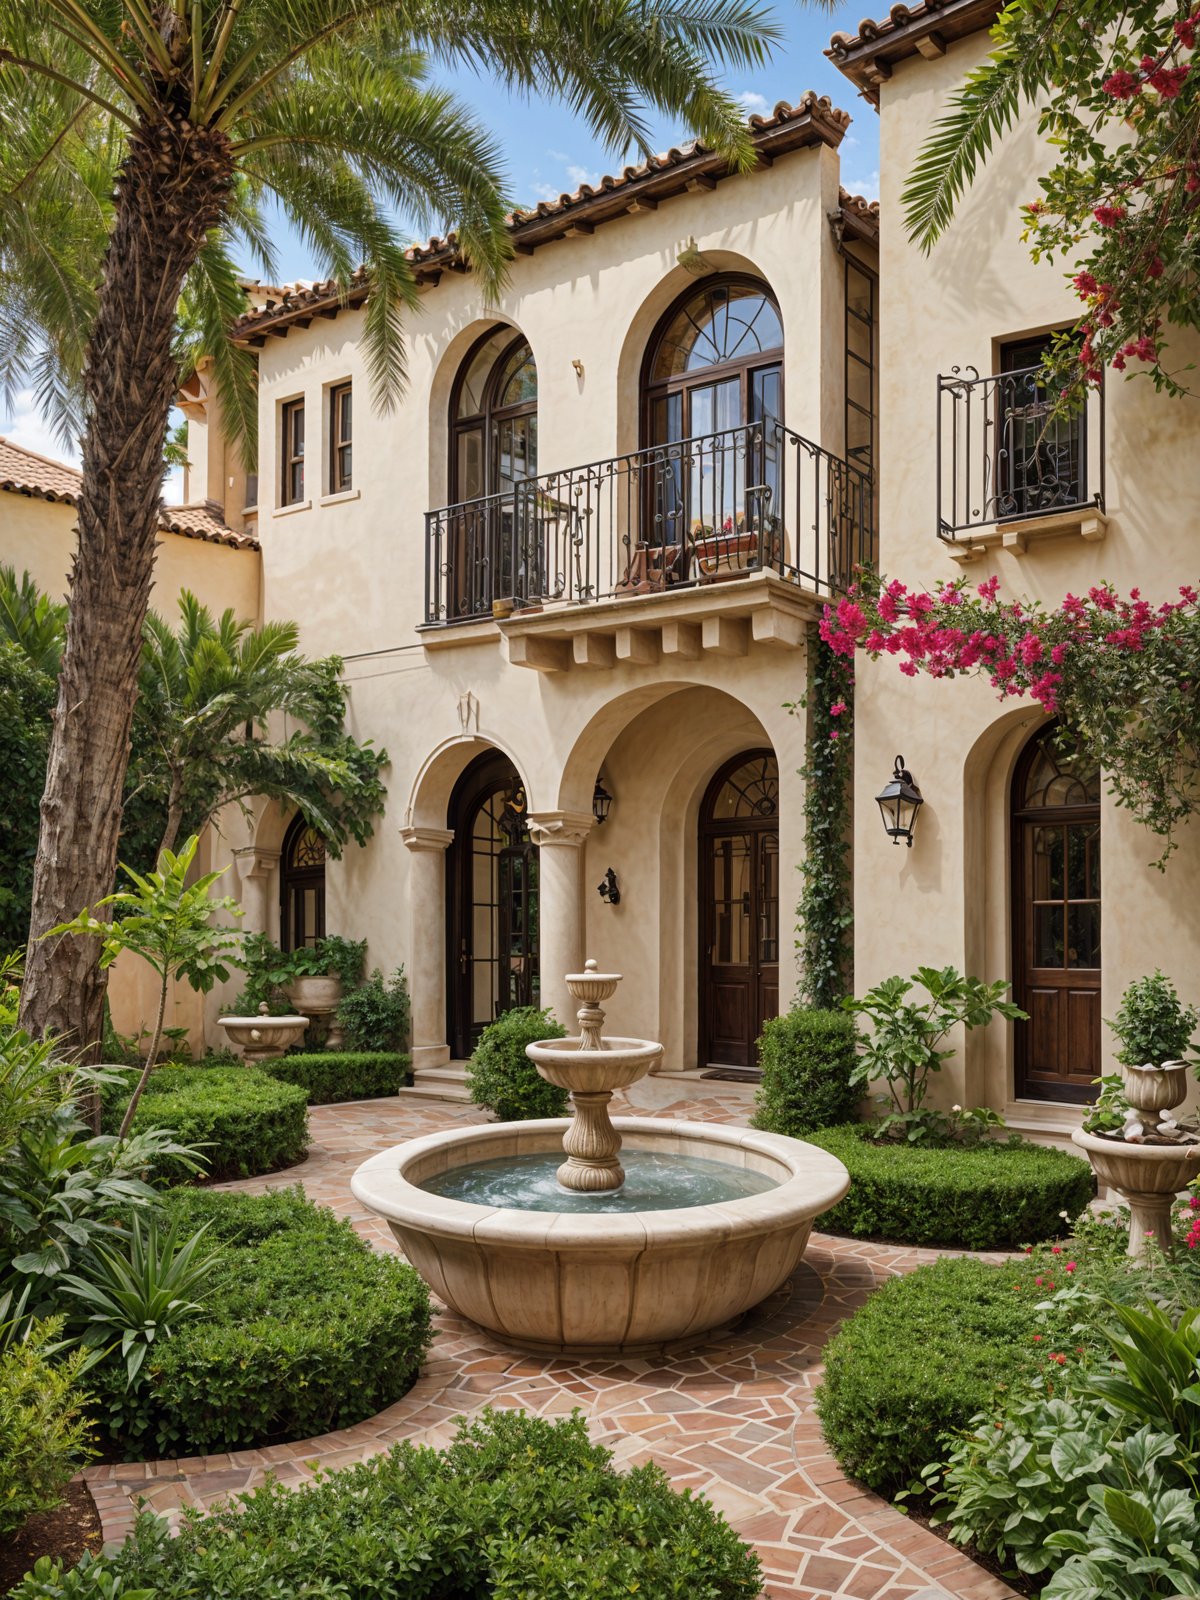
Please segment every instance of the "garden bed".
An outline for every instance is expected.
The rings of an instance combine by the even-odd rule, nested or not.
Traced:
[[[868,1124],[849,1124],[806,1134],[808,1140],[840,1158],[850,1172],[851,1186],[847,1196],[819,1220],[822,1231],[898,1243],[980,1250],[1001,1250],[1063,1235],[1096,1191],[1089,1164],[1056,1149],[1025,1143],[985,1141],[977,1145],[924,1146],[872,1140]]]
[[[170,1128],[181,1143],[201,1147],[206,1161],[205,1177],[218,1181],[247,1177],[292,1166],[304,1158],[308,1146],[307,1093],[303,1087],[280,1080],[254,1067],[165,1065],[151,1074],[132,1121],[133,1133],[150,1128]],[[155,1165],[154,1178],[171,1182],[188,1181],[194,1174],[179,1160],[166,1156]],[[128,1099],[128,1092],[105,1096],[104,1130],[116,1133]]]
[[[400,1399],[415,1379],[430,1339],[429,1295],[414,1269],[393,1257],[373,1252],[348,1223],[309,1202],[298,1188],[259,1196],[179,1188],[164,1197],[168,1216],[185,1236],[207,1223],[203,1247],[220,1252],[200,1316],[181,1322],[170,1338],[156,1343],[144,1366],[145,1380],[131,1393],[126,1389],[124,1363],[107,1363],[89,1375],[88,1386],[98,1399],[97,1418],[112,1453],[125,1459],[190,1456],[310,1438],[360,1422]]]

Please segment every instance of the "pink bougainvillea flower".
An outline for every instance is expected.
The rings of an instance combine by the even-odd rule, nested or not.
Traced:
[[[1109,228],[1114,227],[1126,217],[1126,208],[1118,205],[1111,205],[1105,203],[1094,208],[1093,215],[1101,227]]]

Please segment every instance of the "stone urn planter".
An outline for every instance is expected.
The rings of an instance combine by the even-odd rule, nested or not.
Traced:
[[[218,1024],[224,1031],[230,1043],[241,1048],[246,1061],[251,1063],[281,1057],[286,1049],[300,1040],[308,1026],[309,1018],[303,1015],[270,1016],[265,1002],[260,1006],[258,1015],[250,1017],[228,1016],[218,1018]]]
[[[332,1051],[342,1050],[344,1043],[344,1035],[337,1021],[336,1014],[344,993],[342,981],[337,977],[330,975],[296,977],[290,981],[286,993],[295,1010],[311,1020],[323,1016],[329,1018],[325,1048]]]
[[[1151,1238],[1165,1254],[1172,1250],[1171,1210],[1176,1196],[1200,1175],[1200,1133],[1177,1123],[1170,1113],[1186,1099],[1188,1066],[1184,1061],[1168,1061],[1162,1065],[1128,1066],[1126,1070],[1126,1096],[1131,1107],[1123,1130],[1116,1134],[1089,1133],[1081,1129],[1072,1133],[1072,1141],[1087,1154],[1100,1182],[1116,1190],[1129,1205],[1131,1214],[1128,1254],[1137,1259],[1145,1256]]]

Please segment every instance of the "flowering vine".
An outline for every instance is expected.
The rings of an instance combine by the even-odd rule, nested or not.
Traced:
[[[832,1010],[852,989],[852,881],[850,860],[851,792],[853,725],[853,653],[837,652],[814,638],[810,656],[809,689],[803,704],[810,717],[807,758],[801,774],[805,780],[805,851],[801,866],[803,888],[797,909],[800,964],[799,998],[805,1005]]]
[[[1096,584],[1083,596],[1068,594],[1057,608],[1026,600],[1002,600],[994,576],[972,589],[964,577],[930,591],[867,577],[824,613],[819,633],[834,655],[850,661],[859,650],[874,658],[896,656],[902,673],[948,679],[964,672],[984,675],[1003,698],[1028,697],[1062,720],[1065,738],[1101,765],[1113,797],[1165,843],[1159,867],[1175,847],[1177,829],[1200,805],[1200,591],[1188,584],[1176,599],[1153,605],[1135,588],[1125,597],[1108,584]]]

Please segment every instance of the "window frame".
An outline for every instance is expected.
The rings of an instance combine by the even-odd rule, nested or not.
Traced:
[[[348,493],[353,487],[353,380],[346,380],[330,386],[329,393],[329,494]],[[348,432],[342,434],[342,400],[350,400],[350,419]],[[342,452],[349,452],[350,463],[349,470],[342,471]]]
[[[305,455],[306,429],[304,425],[305,401],[303,395],[281,403],[281,455],[280,506],[289,506],[303,504],[305,497]],[[295,452],[295,422],[298,417],[301,421],[301,440],[299,453]],[[294,493],[294,473],[299,467],[299,491]]]

